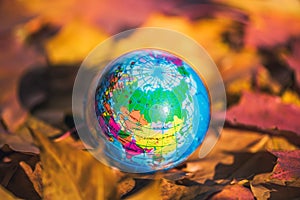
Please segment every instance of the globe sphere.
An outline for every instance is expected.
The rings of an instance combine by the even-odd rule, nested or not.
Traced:
[[[124,171],[137,172],[148,172],[172,168],[185,160],[202,142],[210,125],[211,107],[210,96],[203,79],[188,62],[176,55],[166,51],[157,49],[138,49],[122,55],[108,64],[102,72],[97,81],[97,85],[94,98],[94,108],[99,132],[97,132],[99,138],[104,141],[103,151],[109,164]]]

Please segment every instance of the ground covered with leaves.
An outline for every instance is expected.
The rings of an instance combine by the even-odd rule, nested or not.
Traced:
[[[0,5],[0,163],[0,199],[6,200],[21,199],[44,199],[48,200],[69,199],[206,199],[300,199],[300,21],[300,2],[296,0],[264,0],[241,1],[233,0],[208,0],[201,3],[191,0],[142,1],[134,0],[95,0],[81,1],[77,0],[53,1],[34,0],[30,1],[12,0],[1,0]],[[225,125],[219,140],[212,151],[204,158],[199,159],[197,151],[185,162],[174,169],[154,174],[127,174],[103,165],[86,152],[77,135],[72,118],[71,101],[73,83],[79,66],[90,50],[110,36],[126,29],[150,26],[168,28],[179,31],[193,38],[205,48],[218,66],[225,83],[228,106]]]

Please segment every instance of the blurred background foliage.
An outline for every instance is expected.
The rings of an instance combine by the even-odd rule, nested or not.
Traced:
[[[155,0],[144,1],[138,0],[54,0],[50,1],[38,0],[0,0],[0,7],[0,138],[1,155],[0,176],[0,199],[15,199],[14,195],[27,199],[57,199],[64,193],[65,199],[118,198],[146,199],[154,193],[164,199],[219,199],[232,197],[250,199],[288,199],[299,197],[299,186],[300,104],[300,0],[253,0],[249,1],[227,0],[167,0],[163,1]],[[194,154],[186,163],[179,167],[156,177],[134,177],[106,168],[78,149],[78,159],[73,159],[69,148],[82,149],[72,122],[71,101],[73,82],[81,62],[96,45],[113,35],[125,30],[140,27],[156,27],[167,28],[181,32],[191,37],[206,49],[218,67],[225,83],[228,105],[225,129],[216,147],[207,158],[199,161]],[[107,182],[116,183],[117,187],[109,183],[108,189],[102,186]],[[90,189],[86,182],[90,182],[94,189]],[[61,184],[64,179],[71,184]],[[47,135],[52,142],[42,136]],[[86,180],[82,174],[88,174]],[[278,164],[275,166],[276,156]],[[89,163],[88,167],[82,163]],[[38,143],[34,144],[34,138]]]

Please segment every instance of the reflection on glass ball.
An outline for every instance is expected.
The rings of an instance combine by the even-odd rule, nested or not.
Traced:
[[[170,168],[176,166],[187,158],[202,142],[209,127],[210,119],[210,97],[204,82],[192,67],[192,66],[179,57],[165,51],[154,49],[141,49],[130,52],[119,57],[106,66],[98,80],[95,95],[95,109],[97,120],[99,127],[99,137],[105,141],[104,153],[110,165],[118,168],[123,171],[132,172],[148,172]]]

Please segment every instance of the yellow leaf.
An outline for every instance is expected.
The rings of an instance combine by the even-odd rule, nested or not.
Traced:
[[[128,198],[126,199],[129,200],[158,200],[162,199],[160,189],[160,181],[156,180],[155,182],[150,185],[139,192]]]
[[[43,20],[47,21],[51,21],[56,24],[60,24],[65,21],[67,21],[74,16],[74,5],[76,2],[76,0],[67,0],[63,1],[57,0],[50,1],[36,0],[27,1],[25,0],[19,0],[19,1],[26,9],[29,12],[37,16]],[[62,13],[64,17],[62,19]],[[66,11],[70,11],[71,12],[66,12]]]
[[[249,70],[251,70],[255,67],[260,63],[260,59],[257,55],[256,50],[252,48],[243,48],[238,51],[233,50],[229,45],[224,42],[223,34],[227,31],[231,30],[235,30],[236,24],[238,23],[230,19],[225,18],[203,19],[195,21],[190,21],[182,17],[174,16],[171,17],[160,14],[152,14],[149,18],[143,25],[145,27],[156,27],[167,28],[173,30],[178,31],[189,36],[201,45],[208,53],[212,58],[217,65],[223,76],[223,79],[228,80],[233,79],[238,76],[242,74],[249,74]],[[186,48],[186,51],[190,52],[194,51]],[[184,44],[177,44],[175,45],[180,45],[185,48]],[[174,41],[170,41],[170,43],[174,43]]]
[[[1,199],[10,200],[17,200],[17,198],[13,195],[0,185],[0,195]]]
[[[284,43],[288,41],[292,37],[297,37],[300,33],[300,2],[297,0],[286,0],[283,6],[282,1],[278,0],[252,0],[250,4],[248,1],[230,0],[214,0],[215,2],[225,4],[229,6],[238,8],[245,11],[245,12],[249,17],[249,21],[246,28],[245,33],[245,43],[250,46],[273,46],[279,43]]]
[[[116,177],[114,172],[108,167],[104,165],[94,158],[90,153],[78,150],[66,145],[53,143],[46,138],[40,131],[34,131],[30,129],[33,136],[40,145],[42,168],[43,166],[42,180],[44,188],[43,189],[43,198],[49,200],[59,199],[70,200],[74,200],[93,199],[97,200],[106,199],[116,199],[118,195],[116,191]]]
[[[93,48],[109,36],[101,30],[85,22],[78,20],[74,20],[62,28],[59,33],[47,42],[45,47],[51,63],[55,64],[62,63],[72,63],[81,62],[88,54]]]
[[[285,1],[284,7],[281,0],[267,0],[263,1],[259,0],[252,0],[251,3],[245,1],[233,0],[214,0],[215,2],[224,3],[228,5],[237,7],[253,13],[259,13],[264,12],[269,14],[268,11],[270,11],[280,13],[285,13],[291,15],[295,15],[300,16],[299,10],[300,2],[297,0],[289,0]]]
[[[226,87],[226,91],[230,94],[236,94],[240,95],[244,90],[250,90],[252,89],[251,80],[251,76],[245,76],[247,77],[243,77],[235,79],[227,84]]]
[[[284,137],[274,136],[270,138],[266,144],[266,149],[275,150],[294,150],[298,149],[298,147],[292,144],[286,139]]]
[[[281,98],[282,98],[282,101],[286,103],[293,104],[299,106],[300,106],[300,99],[299,95],[295,92],[290,90],[288,90],[284,92]]]
[[[208,19],[200,20],[192,22],[182,17],[177,16],[171,17],[160,14],[152,14],[147,21],[143,26],[146,27],[151,27],[151,26],[171,29],[172,30],[178,31],[191,37],[204,47],[215,60],[223,56],[225,52],[227,53],[229,49],[222,41],[221,35],[224,30],[228,28],[228,26],[233,23],[227,19]],[[175,41],[169,41],[172,43]]]

